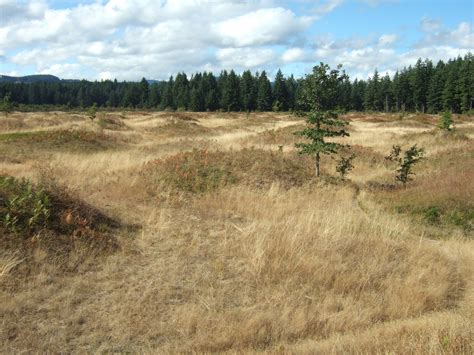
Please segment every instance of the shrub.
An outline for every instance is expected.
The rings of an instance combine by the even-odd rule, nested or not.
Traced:
[[[453,123],[452,116],[451,112],[447,111],[444,111],[441,117],[441,121],[439,127],[444,130],[449,131],[451,131],[453,128]]]
[[[165,159],[162,163],[161,180],[167,185],[174,188],[185,191],[198,193],[213,190],[233,180],[232,174],[223,167],[216,165],[207,150],[195,150],[190,153],[182,153]]]
[[[17,180],[11,177],[0,177],[0,188],[2,192],[0,210],[0,217],[7,230],[14,233],[31,233],[47,226],[50,215],[50,210],[51,206],[49,197],[43,189],[34,189],[32,183],[25,179]]]
[[[97,104],[95,103],[88,109],[87,113],[88,117],[92,120],[94,120],[96,118],[97,112]]]
[[[336,172],[338,172],[339,173],[341,178],[344,179],[348,172],[352,170],[354,166],[353,166],[352,162],[355,158],[355,154],[353,154],[348,157],[341,157],[336,166]]]
[[[299,156],[295,159],[290,158],[281,152],[272,152],[256,149],[243,149],[241,153],[201,150],[194,150],[190,152],[185,152],[163,159],[158,159],[147,164],[143,171],[146,175],[151,174],[153,184],[159,182],[172,189],[195,193],[207,192],[237,182],[258,187],[268,186],[275,181],[285,188],[290,188],[294,186],[300,186],[312,178],[310,161]]]
[[[405,151],[403,159],[400,157],[402,150],[399,145],[394,145],[391,152],[385,159],[396,162],[399,164],[396,174],[395,179],[406,185],[407,182],[411,180],[411,176],[416,174],[412,171],[414,164],[418,163],[423,158],[424,152],[424,148],[418,148],[416,144],[409,149]]]

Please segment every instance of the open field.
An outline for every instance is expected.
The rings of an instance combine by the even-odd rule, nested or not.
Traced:
[[[0,353],[41,352],[162,352],[401,353],[467,354],[474,352],[474,119],[456,115],[456,131],[444,134],[437,127],[437,117],[428,115],[348,114],[350,137],[344,139],[356,153],[355,168],[344,181],[336,176],[334,159],[323,157],[321,180],[313,178],[313,161],[295,153],[293,132],[305,125],[302,120],[288,114],[262,113],[248,114],[165,112],[100,113],[94,122],[81,113],[14,113],[0,119],[0,176],[14,176],[17,180],[0,177],[0,216],[15,208],[5,202],[18,194],[23,194],[26,208],[34,207],[32,214],[42,228],[33,227],[28,219],[0,223]],[[385,159],[394,143],[406,148],[416,143],[426,151],[426,159],[414,168],[416,175],[406,188],[395,184],[394,165]],[[44,213],[42,202],[52,207]],[[21,183],[21,178],[29,179],[33,184]]]

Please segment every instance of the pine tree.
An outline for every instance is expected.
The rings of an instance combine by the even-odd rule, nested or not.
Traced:
[[[308,125],[304,130],[294,133],[309,140],[309,143],[297,143],[296,146],[300,154],[307,154],[315,157],[315,166],[316,176],[320,177],[320,158],[321,154],[334,154],[344,145],[333,142],[328,142],[324,139],[332,137],[343,137],[349,135],[344,128],[349,123],[338,118],[338,114],[334,110],[337,105],[338,86],[347,77],[345,73],[340,71],[341,65],[332,71],[329,66],[321,62],[320,65],[314,67],[312,74],[307,75],[302,83],[302,87],[299,106],[304,110]]]
[[[173,95],[175,100],[176,108],[179,110],[186,110],[188,109],[190,97],[189,92],[189,83],[187,77],[185,73],[178,73],[176,76],[173,87]]]
[[[189,84],[191,89],[190,90],[190,101],[189,108],[191,111],[198,112],[204,111],[205,100],[204,99],[205,92],[202,79],[202,75],[200,73],[196,73],[191,79]]]
[[[272,107],[274,111],[288,111],[288,92],[285,80],[282,73],[279,68],[275,77],[275,81],[273,91],[273,103]]]
[[[257,94],[256,85],[255,79],[252,74],[249,70],[243,72],[240,83],[241,104],[243,110],[248,112],[256,110],[256,98]]]
[[[144,78],[141,79],[140,86],[141,96],[139,105],[144,108],[148,107],[149,103],[148,101],[149,99],[149,85],[148,81]]]
[[[166,110],[169,109],[175,109],[176,107],[173,93],[174,91],[174,80],[173,76],[171,76],[168,81],[168,82],[164,84],[162,100],[161,105],[162,109]]]
[[[365,109],[369,111],[381,111],[382,105],[380,85],[379,73],[376,68],[372,77],[368,81],[367,88],[365,94]]]
[[[268,79],[264,70],[260,75],[258,79],[257,103],[257,110],[262,111],[262,112],[271,110],[272,98],[272,93],[270,81]]]
[[[157,83],[153,83],[150,87],[149,94],[149,100],[148,98],[149,103],[149,107],[153,108],[157,108],[160,104],[161,100],[160,89],[158,84]]]
[[[216,111],[219,107],[219,94],[218,85],[217,81],[215,77],[212,73],[206,73],[206,71],[203,75],[203,87],[205,92],[204,95],[204,109],[210,111]]]
[[[358,111],[363,111],[364,107],[364,101],[366,88],[366,84],[365,81],[361,80],[360,81],[356,79],[352,85],[351,88],[351,103],[350,108],[355,110]]]
[[[445,73],[445,66],[444,62],[440,61],[437,64],[429,85],[427,98],[428,112],[431,113],[436,113],[440,112],[443,108],[443,91],[445,84],[446,80]]]
[[[224,110],[228,112],[233,111],[238,111],[240,107],[240,97],[239,88],[240,84],[239,79],[232,69],[229,74],[224,79],[223,77],[222,89],[221,106]]]
[[[292,111],[295,110],[296,104],[296,94],[298,87],[298,83],[295,79],[293,75],[291,75],[286,81],[286,85],[288,93],[288,109]]]
[[[391,111],[393,97],[393,93],[392,82],[388,74],[388,73],[382,78],[380,87],[381,93],[382,98],[383,96],[383,103],[384,111],[387,112]]]

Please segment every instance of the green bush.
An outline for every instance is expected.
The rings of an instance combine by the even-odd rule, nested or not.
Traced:
[[[18,180],[12,177],[0,177],[0,218],[6,229],[11,232],[16,233],[31,233],[47,226],[50,216],[51,203],[48,195],[43,189],[35,189],[30,181],[24,179]]]
[[[442,113],[442,114],[439,127],[444,130],[448,131],[452,131],[454,122],[453,124],[452,116],[451,112],[447,111],[446,111]]]
[[[439,224],[440,222],[441,212],[439,208],[437,207],[430,207],[424,211],[424,218],[428,223],[433,224]]]

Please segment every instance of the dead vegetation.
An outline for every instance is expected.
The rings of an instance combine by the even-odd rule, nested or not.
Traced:
[[[175,353],[179,352],[310,353],[471,353],[474,339],[473,216],[473,165],[472,122],[463,117],[460,129],[448,134],[440,132],[432,116],[414,116],[350,114],[351,135],[347,140],[357,158],[346,182],[335,177],[336,161],[325,157],[322,179],[313,179],[313,162],[294,153],[294,132],[303,123],[288,115],[167,112],[128,112],[121,115],[106,113],[104,123],[90,121],[84,115],[67,122],[61,113],[10,114],[8,127],[1,126],[0,193],[0,352],[112,352]],[[405,146],[416,144],[426,149],[426,160],[415,168],[415,179],[404,187],[395,182],[393,166],[384,159],[395,143]]]

